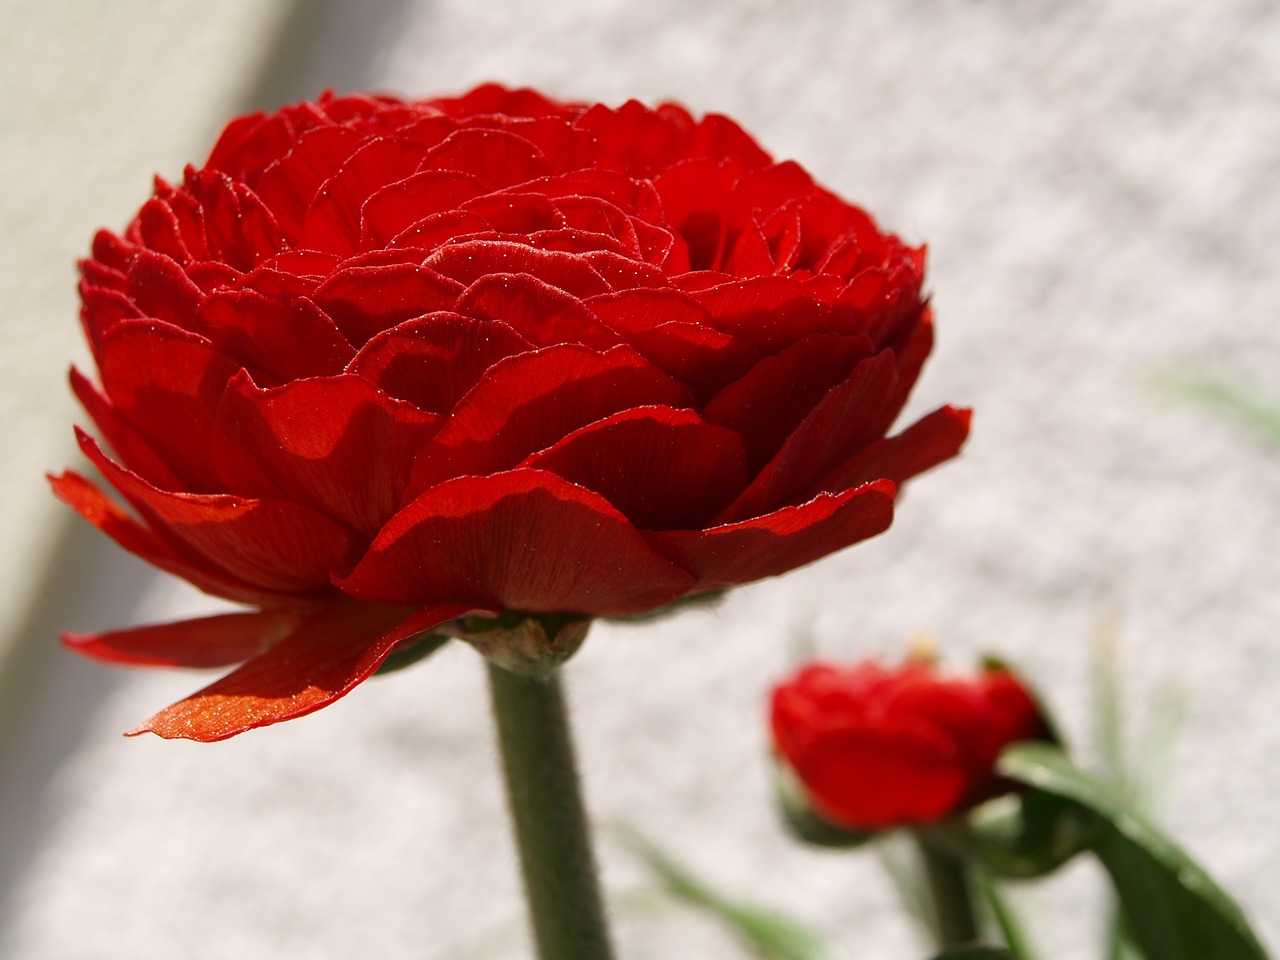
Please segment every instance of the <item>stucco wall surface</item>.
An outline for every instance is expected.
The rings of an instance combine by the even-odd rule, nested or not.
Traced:
[[[590,804],[598,819],[631,822],[727,891],[783,908],[835,933],[856,957],[924,956],[874,857],[802,850],[780,832],[771,807],[762,706],[769,686],[807,648],[831,657],[897,656],[922,632],[959,668],[992,651],[1018,664],[1041,688],[1086,756],[1094,755],[1092,673],[1098,633],[1113,632],[1129,706],[1138,718],[1163,687],[1179,690],[1186,713],[1162,790],[1160,818],[1247,907],[1269,944],[1280,944],[1280,716],[1274,691],[1280,682],[1280,453],[1235,424],[1168,396],[1156,383],[1171,371],[1196,371],[1280,397],[1280,202],[1280,6],[1261,0],[1044,3],[991,0],[748,0],[692,5],[672,0],[473,4],[457,0],[386,0],[362,5],[221,3],[4,4],[19,31],[3,38],[8,88],[0,150],[5,342],[5,603],[15,624],[37,583],[55,520],[37,476],[70,460],[63,367],[78,351],[70,263],[99,223],[119,226],[144,196],[152,169],[171,175],[203,154],[220,112],[306,96],[326,86],[445,94],[493,78],[583,100],[668,99],[736,117],[779,157],[792,157],[910,241],[927,242],[940,341],[908,414],[951,401],[976,408],[974,434],[964,457],[913,484],[890,533],[786,577],[740,590],[717,609],[645,627],[600,624],[567,672]],[[509,958],[528,956],[478,657],[459,646],[414,669],[372,681],[324,712],[212,747],[118,736],[153,710],[196,689],[203,676],[113,671],[58,654],[29,658],[0,783],[0,955],[21,960],[112,957]],[[212,604],[82,537],[22,638],[52,652],[54,626],[100,627],[174,617]],[[632,856],[605,835],[604,880],[616,898],[623,958],[739,958],[743,950],[705,919],[660,905]],[[1084,865],[1024,897],[1053,958],[1096,958],[1096,876]]]

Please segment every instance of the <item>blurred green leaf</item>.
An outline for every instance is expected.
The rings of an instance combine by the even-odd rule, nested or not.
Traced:
[[[1075,856],[1095,845],[1099,828],[1095,817],[1073,802],[1052,794],[1033,790],[998,797],[975,808],[969,815],[968,841],[971,849],[986,870],[996,877],[1020,879],[1038,878],[1054,872]]]
[[[1128,749],[1125,735],[1128,719],[1121,681],[1124,674],[1120,661],[1118,598],[1111,595],[1095,629],[1094,715],[1098,718],[1097,735],[1104,772],[1115,797],[1122,800],[1130,810],[1150,816],[1167,779],[1175,741],[1185,712],[1185,696],[1171,685],[1160,688],[1147,714],[1138,749]],[[1141,960],[1142,955],[1135,945],[1122,909],[1113,908],[1107,925],[1105,957],[1109,960]]]
[[[1093,713],[1096,720],[1095,735],[1101,756],[1103,770],[1121,797],[1130,798],[1132,776],[1125,747],[1125,719],[1120,684],[1118,599],[1112,596],[1100,616],[1094,630],[1093,685]]]
[[[935,956],[930,960],[1018,960],[1013,954],[1001,948],[978,945],[951,949]]]
[[[717,892],[632,828],[620,824],[614,833],[657,874],[669,894],[685,903],[702,909],[721,921],[765,960],[842,960],[845,956],[824,936],[801,922],[772,910],[732,899]]]
[[[1111,918],[1108,942],[1107,960],[1144,960],[1143,955],[1134,942],[1124,915],[1119,909],[1115,909]]]
[[[1010,954],[1018,960],[1037,960],[1038,952],[1034,949],[1021,917],[1008,901],[995,879],[984,870],[975,871],[976,886]]]
[[[1273,445],[1280,446],[1280,401],[1266,399],[1254,390],[1201,376],[1171,373],[1160,378],[1157,383],[1169,394],[1192,402],[1206,409],[1216,412],[1257,433]]]
[[[1237,905],[1215,884],[1204,871],[1097,778],[1075,768],[1062,751],[1050,745],[1028,742],[1014,745],[1003,753],[997,766],[1002,774],[1030,786],[1032,790],[1068,800],[1097,816],[1101,828],[1092,849],[1110,875],[1132,940],[1150,960],[1266,960],[1266,954]]]

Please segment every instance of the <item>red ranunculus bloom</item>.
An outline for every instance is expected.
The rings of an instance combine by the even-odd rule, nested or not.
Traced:
[[[1018,740],[1046,738],[1047,727],[1031,695],[1017,678],[1005,670],[988,670],[975,677],[947,677],[925,663],[911,662],[893,671],[871,662],[845,668],[820,663],[810,665],[774,689],[771,706],[772,739],[780,759],[794,772],[814,810],[829,822],[856,831],[935,823],[961,809],[996,795],[1001,787],[994,768],[1001,749]]]
[[[880,232],[868,215],[818,186],[796,163],[776,163],[729,118],[694,118],[679,107],[577,105],[489,84],[458,98],[407,102],[386,96],[334,96],[232,121],[202,168],[188,168],[180,186],[161,182],[122,236],[100,231],[82,268],[83,319],[101,385],[73,370],[73,386],[114,456],[82,432],[81,447],[137,517],[75,473],[54,478],[56,493],[128,550],[216,595],[255,605],[255,612],[70,639],[81,651],[120,662],[243,666],[145,725],[159,735],[214,739],[318,709],[364,680],[395,647],[469,610],[621,616],[790,570],[887,529],[898,484],[957,453],[968,429],[967,412],[946,407],[886,439],[931,347],[930,312],[921,292],[924,253]]]

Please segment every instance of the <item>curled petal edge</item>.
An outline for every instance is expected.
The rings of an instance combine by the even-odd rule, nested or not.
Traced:
[[[446,603],[419,609],[355,603],[343,600],[309,611],[287,637],[211,685],[157,713],[126,735],[132,736],[149,732],[166,739],[188,739],[204,742],[222,741],[247,731],[309,714],[343,697],[371,675],[399,644],[469,611],[469,606]]]
[[[802,504],[789,506],[751,519],[702,530],[645,532],[644,536],[653,548],[674,563],[693,572],[699,582],[691,593],[719,590],[786,573],[853,544],[884,532],[891,525],[897,486],[889,480],[878,480],[838,494],[822,493]]]
[[[281,609],[231,613],[172,623],[164,623],[123,629],[96,634],[62,633],[63,643],[75,652],[102,661],[135,666],[218,667],[235,665],[260,654],[288,636],[303,620],[303,612],[296,610]]]

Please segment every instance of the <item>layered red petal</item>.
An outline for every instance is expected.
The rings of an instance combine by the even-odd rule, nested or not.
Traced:
[[[363,379],[350,375],[300,380],[267,390],[258,389],[246,375],[234,377],[219,407],[215,445],[223,478],[230,488],[251,496],[273,497],[304,504],[372,538],[400,505],[415,458],[438,428],[440,417],[392,398]]]
[[[518,469],[483,477],[462,477],[431,488],[389,521],[350,576],[334,579],[339,589],[352,596],[374,602],[428,604],[450,597],[480,608],[625,616],[653,609],[684,595],[694,584],[690,574],[655,551],[624,516],[599,495],[545,471]]]
[[[663,555],[694,574],[698,582],[697,592],[718,590],[781,574],[885,531],[892,521],[895,487],[890,481],[879,481],[837,494],[821,494],[806,503],[781,509],[749,520],[698,530],[674,530],[646,533],[646,540]]]
[[[525,459],[521,466],[545,470],[602,495],[637,527],[645,530],[694,529],[706,526],[748,481],[747,458],[741,437],[733,431],[707,423],[693,410],[656,406],[645,406],[622,411],[573,432],[554,445]]]
[[[246,603],[273,603],[291,596],[257,586],[215,567],[203,558],[186,556],[164,539],[129,515],[99,488],[78,474],[67,472],[49,479],[55,494],[124,549],[157,567],[188,581],[206,593]]]
[[[378,388],[425,411],[447,414],[476,384],[487,371],[505,357],[530,350],[533,345],[507,324],[499,320],[479,319],[445,311],[401,323],[368,341],[346,370],[368,381]]]
[[[241,667],[195,694],[163,710],[130,733],[152,732],[166,739],[181,738],[207,742],[222,740],[246,731],[308,714],[346,695],[373,672],[399,644],[467,611],[467,607],[445,603],[417,610],[338,601],[310,611],[287,637],[245,663]]]
[[[81,449],[146,522],[149,527],[174,546],[179,554],[195,558],[222,577],[237,579],[264,591],[306,595],[328,592],[328,582],[332,572],[349,569],[357,553],[359,541],[353,530],[309,507],[286,500],[167,492],[156,488],[106,457],[91,438],[80,432]]]
[[[147,320],[129,320],[116,325],[101,341],[99,367],[104,392],[118,415],[142,435],[175,475],[181,478],[187,490],[208,491],[216,489],[217,470],[209,443],[219,402],[229,380],[241,369],[204,338],[169,325]]]
[[[453,414],[416,463],[410,490],[417,492],[456,476],[489,473],[514,467],[527,456],[552,445],[572,431],[620,411],[646,405],[691,406],[694,398],[690,390],[663,373],[629,347],[616,347],[602,353],[581,345],[566,344],[509,357],[492,366],[454,409]]]

